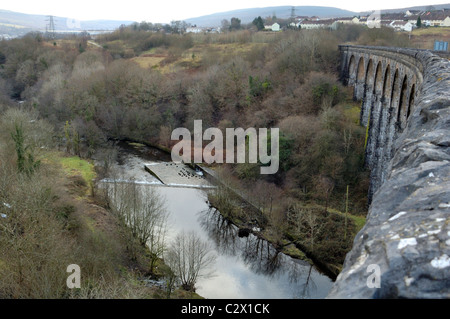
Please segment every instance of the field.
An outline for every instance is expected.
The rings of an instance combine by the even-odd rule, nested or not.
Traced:
[[[131,60],[138,64],[141,67],[147,69],[153,68],[157,68],[160,64],[166,57],[167,56],[161,55],[141,55],[141,56],[133,58]]]
[[[249,54],[253,50],[263,47],[268,44],[262,43],[231,43],[229,44],[195,44],[192,48],[182,51],[178,51],[176,52],[160,48],[154,49],[144,52],[138,56],[131,59],[134,62],[143,68],[148,69],[156,69],[164,74],[176,72],[182,70],[194,70],[205,65],[210,65],[219,61],[221,61],[232,56]]]
[[[450,27],[430,27],[428,28],[421,28],[413,30],[411,34],[411,42],[412,46],[421,49],[433,49],[434,43],[435,40],[441,41],[445,41],[450,42]]]

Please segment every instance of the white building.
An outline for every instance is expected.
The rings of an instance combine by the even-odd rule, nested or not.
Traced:
[[[404,31],[411,32],[413,28],[413,24],[411,22],[405,21],[393,21],[388,25],[398,31]]]
[[[315,29],[324,28],[325,26],[326,25],[320,22],[321,21],[317,21],[305,20],[307,21],[303,21],[300,25],[301,29]]]
[[[324,20],[306,20],[301,22],[300,27],[302,29],[324,29],[328,28],[329,29],[336,30],[339,22],[337,20],[331,19],[328,19]]]
[[[276,31],[280,31],[280,25],[277,23],[275,23],[271,25],[266,25],[264,26],[265,30]]]
[[[338,23],[349,24],[359,24],[361,23],[359,18],[357,17],[352,17],[354,18],[348,17],[344,18],[338,18],[337,21]]]
[[[204,29],[199,27],[189,27],[187,28],[186,29],[186,33],[200,33],[204,32]]]
[[[448,27],[450,27],[450,16],[447,16],[442,22],[441,26]]]

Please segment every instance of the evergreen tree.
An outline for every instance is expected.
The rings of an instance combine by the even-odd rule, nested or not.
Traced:
[[[230,31],[237,30],[241,29],[241,20],[238,18],[233,17],[232,19],[231,17],[230,27]]]
[[[421,28],[422,24],[420,15],[417,19],[417,20],[416,24],[418,28]]]
[[[15,143],[15,147],[17,156],[17,160],[18,170],[20,173],[25,172],[29,177],[40,165],[40,161],[36,161],[31,151],[29,151],[29,147],[25,145],[25,138],[23,129],[21,125],[15,124],[15,132],[11,133],[11,136]]]
[[[254,19],[252,23],[256,26],[257,30],[260,31],[264,29],[264,22],[262,18],[260,17],[262,16],[258,16],[258,17]]]

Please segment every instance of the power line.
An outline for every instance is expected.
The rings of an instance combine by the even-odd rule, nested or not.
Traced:
[[[55,39],[55,20],[53,16],[49,14],[48,19],[45,20],[49,23],[46,24],[46,37],[51,39]]]
[[[291,9],[291,14],[290,18],[293,19],[295,19],[296,14],[295,13],[295,8],[293,5]]]

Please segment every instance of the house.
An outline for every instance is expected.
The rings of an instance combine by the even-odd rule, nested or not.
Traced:
[[[200,33],[204,32],[203,28],[197,27],[189,27],[187,28],[186,29],[186,33]]]
[[[444,10],[428,11],[420,12],[417,14],[409,17],[408,20],[409,22],[414,23],[416,22],[419,16],[420,16],[422,24],[422,25],[427,26],[443,27],[447,27],[450,26],[450,9],[442,9]]]
[[[360,19],[357,17],[346,17],[342,18],[340,18],[336,21],[339,23],[348,24],[360,24]]]
[[[221,27],[215,27],[217,28],[212,28],[207,31],[210,33],[221,33]]]
[[[367,25],[368,17],[366,16],[361,16],[359,19],[359,23],[362,24]]]
[[[404,31],[411,32],[413,28],[413,24],[407,21],[402,21],[394,20],[388,25],[391,27],[395,29],[393,30],[400,31]]]
[[[411,22],[406,22],[403,27],[402,30],[407,32],[411,32],[414,28],[415,24],[409,23]]]
[[[430,22],[430,26],[442,26],[443,22],[446,17],[444,11],[432,11],[434,12],[430,12],[430,14],[427,14],[427,18],[428,18]],[[446,13],[449,14],[449,12]]]
[[[447,16],[443,21],[441,25],[442,26],[446,27],[450,27],[450,16]]]
[[[337,29],[338,21],[333,19],[328,19],[324,20],[310,20],[302,21],[300,24],[300,28],[303,29],[325,29],[327,28],[335,30]]]
[[[275,32],[280,31],[280,25],[278,23],[274,23],[271,27],[271,30]]]
[[[277,23],[275,23],[271,25],[266,25],[264,26],[265,30],[276,31],[274,32],[280,31],[280,25]]]
[[[306,20],[310,17],[306,16],[297,16],[295,17],[296,21],[300,21],[298,22],[305,20]]]
[[[303,29],[316,29],[323,28],[324,26],[323,24],[318,21],[307,20],[300,22],[300,28]]]

